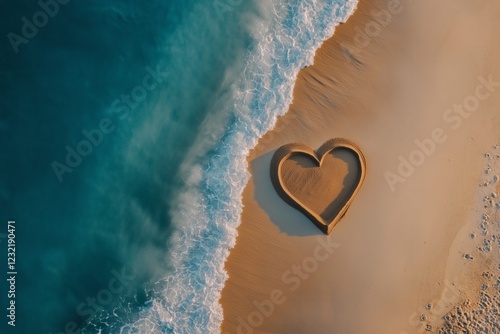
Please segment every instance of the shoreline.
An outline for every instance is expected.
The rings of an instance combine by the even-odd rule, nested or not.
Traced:
[[[373,12],[390,11],[389,2],[360,0],[356,11],[317,51],[312,65],[300,71],[294,90],[294,100],[287,113],[278,119],[274,129],[261,138],[247,158],[251,177],[243,193],[243,212],[235,247],[231,250],[225,266],[229,276],[222,293],[221,303],[224,311],[223,333],[387,333],[414,330],[408,319],[417,310],[451,291],[457,279],[452,270],[464,260],[455,256],[458,238],[464,238],[460,232],[473,215],[477,181],[483,166],[480,157],[497,140],[495,131],[500,125],[494,113],[500,102],[500,92],[494,84],[486,85],[482,81],[500,82],[499,63],[500,45],[490,43],[491,35],[500,25],[493,20],[495,13],[500,13],[500,6],[488,1],[472,18],[462,5],[449,0],[436,5],[427,0],[417,4],[401,1],[404,6],[392,14],[390,21],[375,21]],[[269,178],[271,156],[278,147],[295,141],[316,149],[327,140],[336,137],[351,139],[362,148],[369,165],[365,181],[348,212],[326,238],[305,216],[282,201],[273,188]],[[360,30],[382,22],[389,23],[362,43]],[[470,104],[475,96],[480,103],[465,116]],[[477,58],[476,66],[464,66],[472,55]],[[463,46],[474,42],[475,49],[463,51]],[[487,24],[475,27],[478,16]],[[492,90],[487,98],[483,98],[489,86]],[[481,96],[475,93],[482,82]],[[425,324],[436,327],[439,321]],[[457,104],[465,106],[459,111],[455,108]]]

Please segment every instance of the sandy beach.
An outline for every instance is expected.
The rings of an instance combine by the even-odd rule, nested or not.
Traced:
[[[221,303],[224,310],[222,333],[302,334],[365,334],[450,333],[457,306],[468,313],[477,308],[485,291],[493,299],[498,300],[498,286],[492,286],[499,274],[497,199],[500,149],[496,148],[500,135],[500,38],[500,3],[493,0],[394,1],[360,0],[356,11],[316,53],[313,65],[301,70],[294,91],[294,100],[287,113],[278,119],[274,129],[262,137],[247,159],[251,176],[243,195],[244,208],[236,242],[226,263],[229,278],[222,293]],[[347,138],[360,147],[367,161],[366,177],[347,213],[327,237],[303,214],[282,200],[273,187],[270,177],[271,158],[278,148],[289,143],[302,143],[315,150],[331,138]],[[492,329],[495,323],[470,320],[461,326]]]

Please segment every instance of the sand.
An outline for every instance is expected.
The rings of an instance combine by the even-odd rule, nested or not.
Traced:
[[[270,172],[271,180],[276,191],[281,198],[290,205],[300,211],[306,216],[325,234],[330,234],[336,224],[344,216],[359,190],[366,175],[366,159],[358,146],[351,141],[341,138],[335,138],[327,141],[316,151],[303,144],[293,143],[282,146],[274,153],[271,161]]]
[[[473,310],[482,308],[491,312],[498,290],[493,283],[499,278],[496,205],[494,173],[499,173],[495,163],[500,124],[498,113],[500,109],[500,3],[493,0],[400,1],[400,7],[392,7],[393,1],[360,0],[357,11],[317,52],[314,64],[300,71],[294,92],[293,104],[272,130],[265,135],[248,157],[251,179],[243,194],[244,209],[236,243],[226,263],[229,278],[223,291],[221,301],[224,311],[223,333],[312,333],[373,334],[434,332],[451,333],[453,319],[464,318],[462,326],[483,326],[472,318]],[[345,215],[327,237],[303,214],[282,200],[273,187],[269,173],[272,155],[280,146],[296,142],[316,149],[327,140],[337,137],[346,138],[358,144],[367,160],[366,178]],[[486,290],[491,302],[481,304]],[[391,15],[372,15],[384,10]]]

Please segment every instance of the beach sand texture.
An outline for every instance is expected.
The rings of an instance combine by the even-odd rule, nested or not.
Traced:
[[[287,144],[277,149],[272,158],[270,172],[271,180],[276,191],[283,200],[304,214],[325,234],[330,234],[336,224],[345,214],[360,188],[366,173],[366,161],[360,148],[350,141],[342,138],[337,138],[326,141],[316,152],[306,145],[298,143]]]
[[[498,250],[469,259],[464,256],[478,249],[469,235],[482,218],[483,198],[478,198],[478,185],[485,176],[484,154],[498,141],[500,125],[500,19],[500,3],[493,0],[394,1],[360,0],[357,10],[316,53],[314,64],[300,71],[294,91],[294,100],[288,111],[260,141],[248,157],[251,178],[243,194],[244,209],[236,243],[226,263],[229,278],[223,291],[221,301],[224,311],[223,333],[364,334],[400,334],[425,332],[426,325],[436,333],[445,322],[444,316],[457,305],[467,302],[472,305],[479,300],[482,274],[489,268],[494,278],[498,273]],[[362,148],[368,165],[365,179],[348,212],[326,237],[308,218],[283,201],[273,187],[269,173],[272,156],[279,147],[291,143],[301,143],[315,149],[335,137],[350,139]],[[320,213],[328,204],[329,198],[318,198],[315,190],[309,189],[310,203]],[[494,235],[495,221],[489,219],[490,232],[484,238]],[[491,175],[486,184],[494,182]]]

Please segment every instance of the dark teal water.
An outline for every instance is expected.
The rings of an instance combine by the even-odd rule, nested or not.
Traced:
[[[60,12],[27,43],[19,46],[19,53],[15,54],[7,38],[2,40],[0,143],[1,147],[0,186],[2,226],[9,219],[16,219],[18,272],[17,281],[17,321],[14,333],[43,333],[64,331],[67,321],[74,321],[80,326],[89,315],[78,315],[76,308],[88,298],[96,298],[98,293],[113,277],[112,271],[133,273],[134,278],[127,288],[128,293],[113,294],[113,302],[102,306],[109,309],[128,295],[136,308],[146,300],[141,285],[168,270],[165,257],[172,228],[168,214],[170,199],[181,182],[177,177],[179,165],[193,141],[198,128],[207,114],[223,78],[224,69],[242,54],[245,36],[241,28],[226,16],[220,26],[231,25],[230,36],[207,31],[205,37],[218,48],[207,48],[208,41],[196,45],[193,36],[178,36],[182,43],[170,40],[197,3],[193,1],[73,1],[60,7]],[[86,139],[81,131],[95,129],[104,118],[110,119],[115,130],[103,136],[102,142],[70,173],[64,173],[60,183],[51,165],[55,160],[65,165],[66,145],[76,149],[79,142]],[[123,119],[109,110],[112,102],[142,83],[148,68],[156,69],[169,72],[155,88]],[[9,2],[2,16],[1,32],[20,32],[22,16],[29,17],[41,9],[34,1]],[[86,305],[81,314],[92,308]]]
[[[36,1],[3,1],[0,25],[2,37],[0,55],[0,233],[6,233],[7,220],[16,220],[16,327],[8,326],[3,310],[0,325],[2,333],[214,333],[222,318],[218,297],[226,276],[222,269],[228,248],[233,246],[241,208],[240,196],[247,179],[245,155],[261,135],[274,124],[276,116],[286,112],[297,71],[310,62],[319,43],[331,34],[334,25],[348,16],[354,4],[348,2],[280,1],[273,5],[262,1],[195,1],[191,0],[147,1],[73,1],[48,9],[55,15],[38,16],[38,32],[23,30],[23,16],[31,22],[42,9]],[[6,270],[1,269],[1,310],[7,309]],[[6,239],[0,236],[3,269],[6,262]]]

